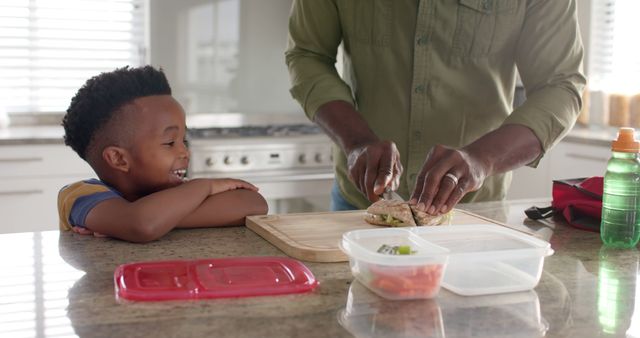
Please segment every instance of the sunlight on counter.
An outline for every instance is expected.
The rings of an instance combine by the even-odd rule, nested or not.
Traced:
[[[0,241],[0,255],[5,258],[0,263],[0,271],[12,271],[11,278],[4,277],[0,279],[0,337],[76,337],[66,310],[69,304],[68,297],[68,291],[85,273],[70,266],[62,260],[58,252],[57,240],[42,240],[49,237],[58,237],[57,231],[38,233],[22,233],[5,236]],[[15,243],[23,243],[30,240],[32,246],[19,246]]]

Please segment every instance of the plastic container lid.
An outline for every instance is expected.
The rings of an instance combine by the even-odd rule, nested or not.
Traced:
[[[300,293],[311,291],[318,285],[318,281],[307,267],[299,261],[283,257],[242,257],[236,258],[136,262],[122,265],[114,271],[114,279],[117,298],[138,301],[180,300],[255,296]]]
[[[635,132],[633,128],[624,127],[619,129],[618,134],[616,140],[612,141],[612,150],[618,152],[624,152],[635,153],[640,152],[640,142],[635,139]]]

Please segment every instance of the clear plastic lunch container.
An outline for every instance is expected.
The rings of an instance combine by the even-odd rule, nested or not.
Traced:
[[[545,257],[554,254],[549,243],[529,235],[499,225],[460,225],[443,228],[439,227],[418,227],[410,230],[423,239],[438,246],[445,248],[449,251],[449,263],[443,277],[442,286],[450,291],[463,295],[482,295],[531,290],[538,284],[542,272]]]
[[[446,266],[448,257],[448,250],[430,243],[419,236],[405,228],[387,228],[381,229],[356,230],[344,233],[340,247],[349,257],[350,267],[355,278],[372,291],[385,298],[397,300],[406,299],[425,299],[434,297],[438,294],[444,270]],[[412,253],[408,255],[395,255],[378,252],[382,246],[392,247],[407,246],[411,248]]]
[[[348,255],[352,273],[362,284],[382,297],[389,299],[404,299],[431,298],[436,296],[441,286],[455,293],[466,296],[493,294],[531,290],[539,283],[545,257],[553,253],[549,243],[526,234],[499,225],[454,225],[446,227],[389,228],[351,231],[343,234],[341,249]],[[410,255],[391,255],[377,252],[382,245],[392,246],[409,245],[416,251]]]

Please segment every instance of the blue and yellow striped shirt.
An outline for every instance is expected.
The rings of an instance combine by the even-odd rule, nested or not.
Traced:
[[[98,179],[90,179],[88,180],[80,181],[66,186],[61,189],[58,195],[58,208],[60,224],[60,230],[70,230],[74,227],[85,227],[85,219],[89,212],[99,203],[105,200],[113,198],[122,198],[121,194]]]

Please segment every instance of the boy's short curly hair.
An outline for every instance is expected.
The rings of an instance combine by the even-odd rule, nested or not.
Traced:
[[[171,95],[171,88],[162,69],[156,69],[151,66],[145,66],[137,68],[131,68],[126,66],[110,72],[103,73],[91,78],[81,87],[73,98],[62,122],[65,132],[64,138],[65,144],[71,147],[82,158],[87,160],[87,152],[93,137],[114,115],[120,108],[138,98],[157,95]]]

